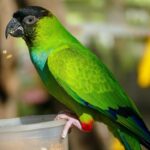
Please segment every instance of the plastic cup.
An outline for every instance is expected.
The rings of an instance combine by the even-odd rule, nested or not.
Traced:
[[[61,120],[55,120],[54,122],[54,115],[44,115],[40,116],[32,116],[19,118],[9,119],[4,119],[0,120],[0,150],[68,150],[68,138],[62,139],[61,136],[62,131],[65,124],[65,121]]]

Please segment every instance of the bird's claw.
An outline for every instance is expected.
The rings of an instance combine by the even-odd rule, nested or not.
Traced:
[[[70,128],[73,126],[77,127],[79,130],[82,130],[82,127],[79,121],[78,119],[77,121],[77,119],[70,116],[66,114],[60,114],[56,116],[55,120],[58,120],[63,119],[67,121],[64,127],[61,137],[64,138],[66,137],[68,133]]]

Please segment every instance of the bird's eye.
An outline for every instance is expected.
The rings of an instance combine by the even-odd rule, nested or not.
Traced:
[[[28,16],[24,18],[23,21],[25,23],[29,25],[34,24],[37,20],[38,19],[34,16]]]

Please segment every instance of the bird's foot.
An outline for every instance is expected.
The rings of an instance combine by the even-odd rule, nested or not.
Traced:
[[[80,130],[82,130],[82,127],[80,121],[75,118],[70,116],[66,114],[60,114],[56,116],[55,120],[65,119],[67,121],[63,130],[61,137],[64,138],[66,137],[68,133],[70,128],[74,126],[78,128]]]

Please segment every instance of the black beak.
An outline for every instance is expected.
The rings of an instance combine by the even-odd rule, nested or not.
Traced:
[[[18,20],[14,18],[12,18],[8,24],[6,28],[5,33],[6,38],[7,38],[9,34],[13,36],[14,37],[22,37],[24,34],[24,30],[22,26]]]

